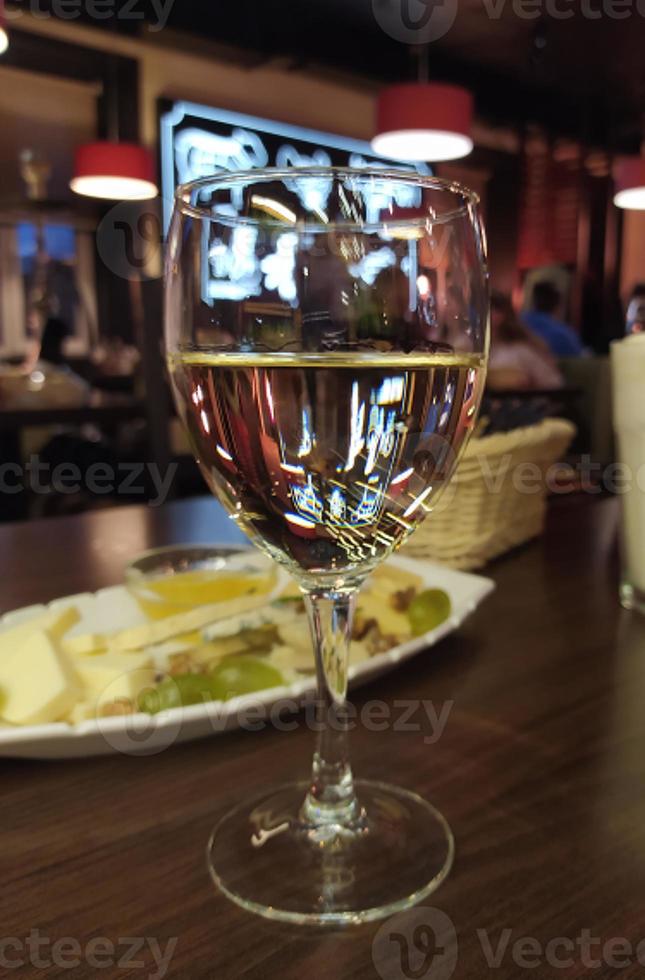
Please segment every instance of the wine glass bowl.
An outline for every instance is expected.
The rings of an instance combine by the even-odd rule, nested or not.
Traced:
[[[484,238],[475,195],[456,184],[400,171],[316,167],[213,176],[179,188],[168,241],[166,279],[166,339],[169,368],[177,407],[208,485],[252,541],[293,574],[304,593],[316,654],[321,728],[310,783],[270,791],[253,804],[245,804],[219,822],[209,845],[209,867],[218,886],[238,904],[266,916],[297,922],[358,922],[391,914],[430,893],[443,880],[452,860],[453,840],[442,816],[414,793],[353,779],[347,750],[346,719],[347,656],[356,592],[369,572],[404,542],[428,513],[452,474],[475,421],[483,385],[487,347],[488,290]]]

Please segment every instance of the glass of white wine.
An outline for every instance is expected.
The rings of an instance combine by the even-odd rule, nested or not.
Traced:
[[[304,595],[312,634],[318,681],[318,734],[310,781],[273,788],[228,814],[215,827],[207,849],[210,873],[221,890],[240,906],[267,917],[297,923],[357,923],[385,917],[425,898],[441,883],[450,869],[455,845],[447,823],[434,807],[408,790],[353,778],[348,755],[346,701],[349,646],[356,593],[372,569],[402,544],[429,512],[451,475],[474,424],[482,392],[487,351],[488,287],[484,237],[476,195],[460,185],[402,170],[315,167],[215,175],[178,188],[167,248],[165,315],[167,354],[176,404],[207,484],[252,542],[292,573]]]

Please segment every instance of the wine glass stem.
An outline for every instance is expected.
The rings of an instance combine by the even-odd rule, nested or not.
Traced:
[[[355,795],[348,746],[347,704],[346,700],[349,651],[357,589],[345,590],[308,590],[304,595],[313,640],[317,674],[317,745],[313,760],[311,786],[306,797],[301,815],[305,821],[318,826],[331,824],[351,826],[359,816],[359,806]]]

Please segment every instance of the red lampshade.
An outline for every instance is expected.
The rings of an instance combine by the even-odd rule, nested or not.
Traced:
[[[645,157],[622,157],[617,160],[614,166],[614,173],[615,189],[614,204],[621,208],[637,210],[645,210]]]
[[[440,161],[464,157],[472,151],[473,142],[470,134],[473,114],[473,98],[470,92],[460,87],[448,84],[408,83],[389,87],[380,94],[377,107],[377,132],[372,141],[372,148],[377,154],[404,160]]]
[[[74,176],[70,182],[70,188],[78,194],[105,199],[122,200],[143,200],[156,196],[157,192],[152,156],[146,148],[137,144],[111,141],[99,141],[82,145],[76,150]]]

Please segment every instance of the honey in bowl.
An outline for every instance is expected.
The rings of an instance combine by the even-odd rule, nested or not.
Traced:
[[[277,573],[274,567],[262,557],[234,551],[226,553],[204,547],[187,549],[160,549],[146,554],[131,564],[126,573],[126,584],[146,617],[157,620],[186,611],[197,606],[229,601],[252,595],[268,595],[276,587]]]

